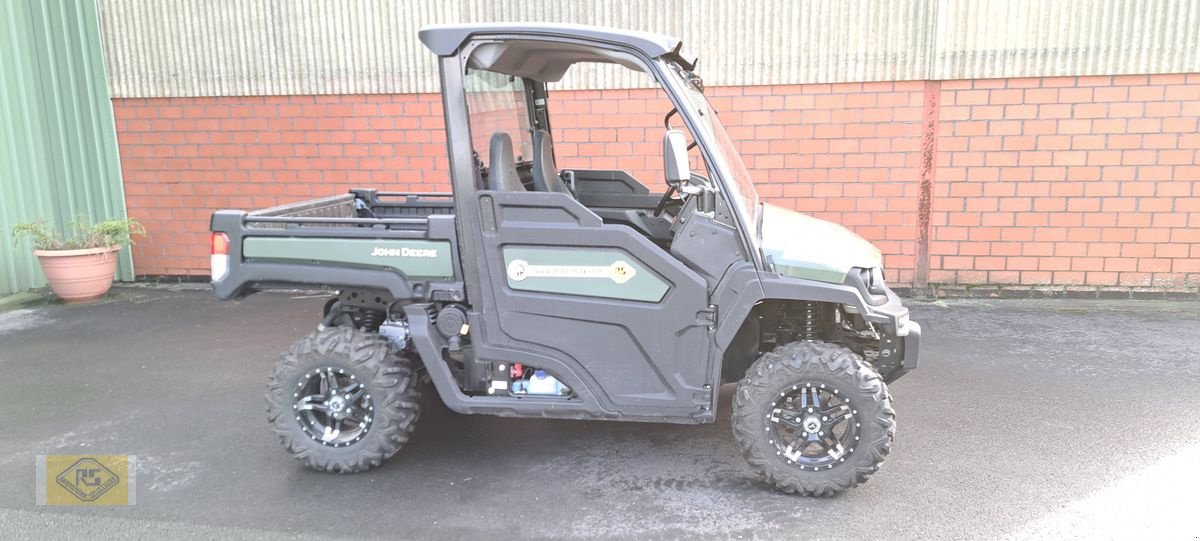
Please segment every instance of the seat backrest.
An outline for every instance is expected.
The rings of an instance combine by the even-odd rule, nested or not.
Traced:
[[[515,160],[512,140],[508,133],[498,132],[491,137],[490,144],[490,153],[487,178],[487,189],[497,191],[527,191],[520,179]]]
[[[533,158],[532,173],[534,189],[538,191],[556,192],[570,194],[570,190],[560,177],[554,159],[553,147],[549,134],[546,130],[536,130],[533,135]]]

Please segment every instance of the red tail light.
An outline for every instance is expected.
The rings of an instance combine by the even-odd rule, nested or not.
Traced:
[[[228,255],[229,251],[229,238],[225,233],[217,232],[213,232],[211,236],[211,255]]]
[[[219,232],[213,232],[211,236],[211,242],[210,246],[211,254],[210,258],[211,266],[211,277],[214,282],[219,281],[225,277],[229,270],[229,245],[230,241],[227,234]]]

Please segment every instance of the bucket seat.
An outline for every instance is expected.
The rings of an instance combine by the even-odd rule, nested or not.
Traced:
[[[497,191],[523,192],[527,191],[520,178],[516,165],[511,137],[505,132],[496,132],[491,138],[489,147],[489,164],[487,176],[487,189]]]
[[[533,154],[532,173],[533,183],[535,191],[556,192],[572,195],[570,190],[560,176],[555,163],[552,143],[549,133],[545,130],[536,130],[533,135]]]

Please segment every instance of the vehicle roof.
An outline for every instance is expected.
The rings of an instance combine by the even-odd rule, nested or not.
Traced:
[[[655,58],[676,50],[682,41],[678,38],[661,34],[585,25],[558,23],[547,23],[505,22],[503,23],[482,23],[426,26],[419,31],[419,38],[431,51],[440,56],[452,55],[470,36],[493,34],[518,34],[585,39],[629,46],[639,50],[651,58]]]

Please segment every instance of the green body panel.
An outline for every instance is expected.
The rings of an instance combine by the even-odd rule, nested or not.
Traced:
[[[764,204],[762,223],[762,251],[773,263],[775,272],[783,275],[839,284],[844,283],[847,273],[854,267],[870,268],[883,265],[880,251],[869,242],[842,226],[769,204]]]
[[[379,267],[393,269],[409,277],[432,278],[452,278],[454,274],[451,244],[445,241],[411,240],[394,240],[270,237],[250,237],[243,240],[242,253],[244,258],[249,259],[288,261],[302,261],[360,267]]]
[[[517,290],[587,296],[650,302],[659,302],[671,287],[667,282],[629,254],[619,249],[554,248],[519,246],[507,246],[502,248],[508,287]]]
[[[105,73],[97,5],[94,1],[54,0],[12,0],[0,2],[0,295],[45,285],[44,276],[27,240],[13,242],[9,228],[18,223],[42,220],[62,231],[78,217],[89,223],[126,216],[114,120]],[[123,281],[134,278],[129,248],[120,251],[117,277]]]

